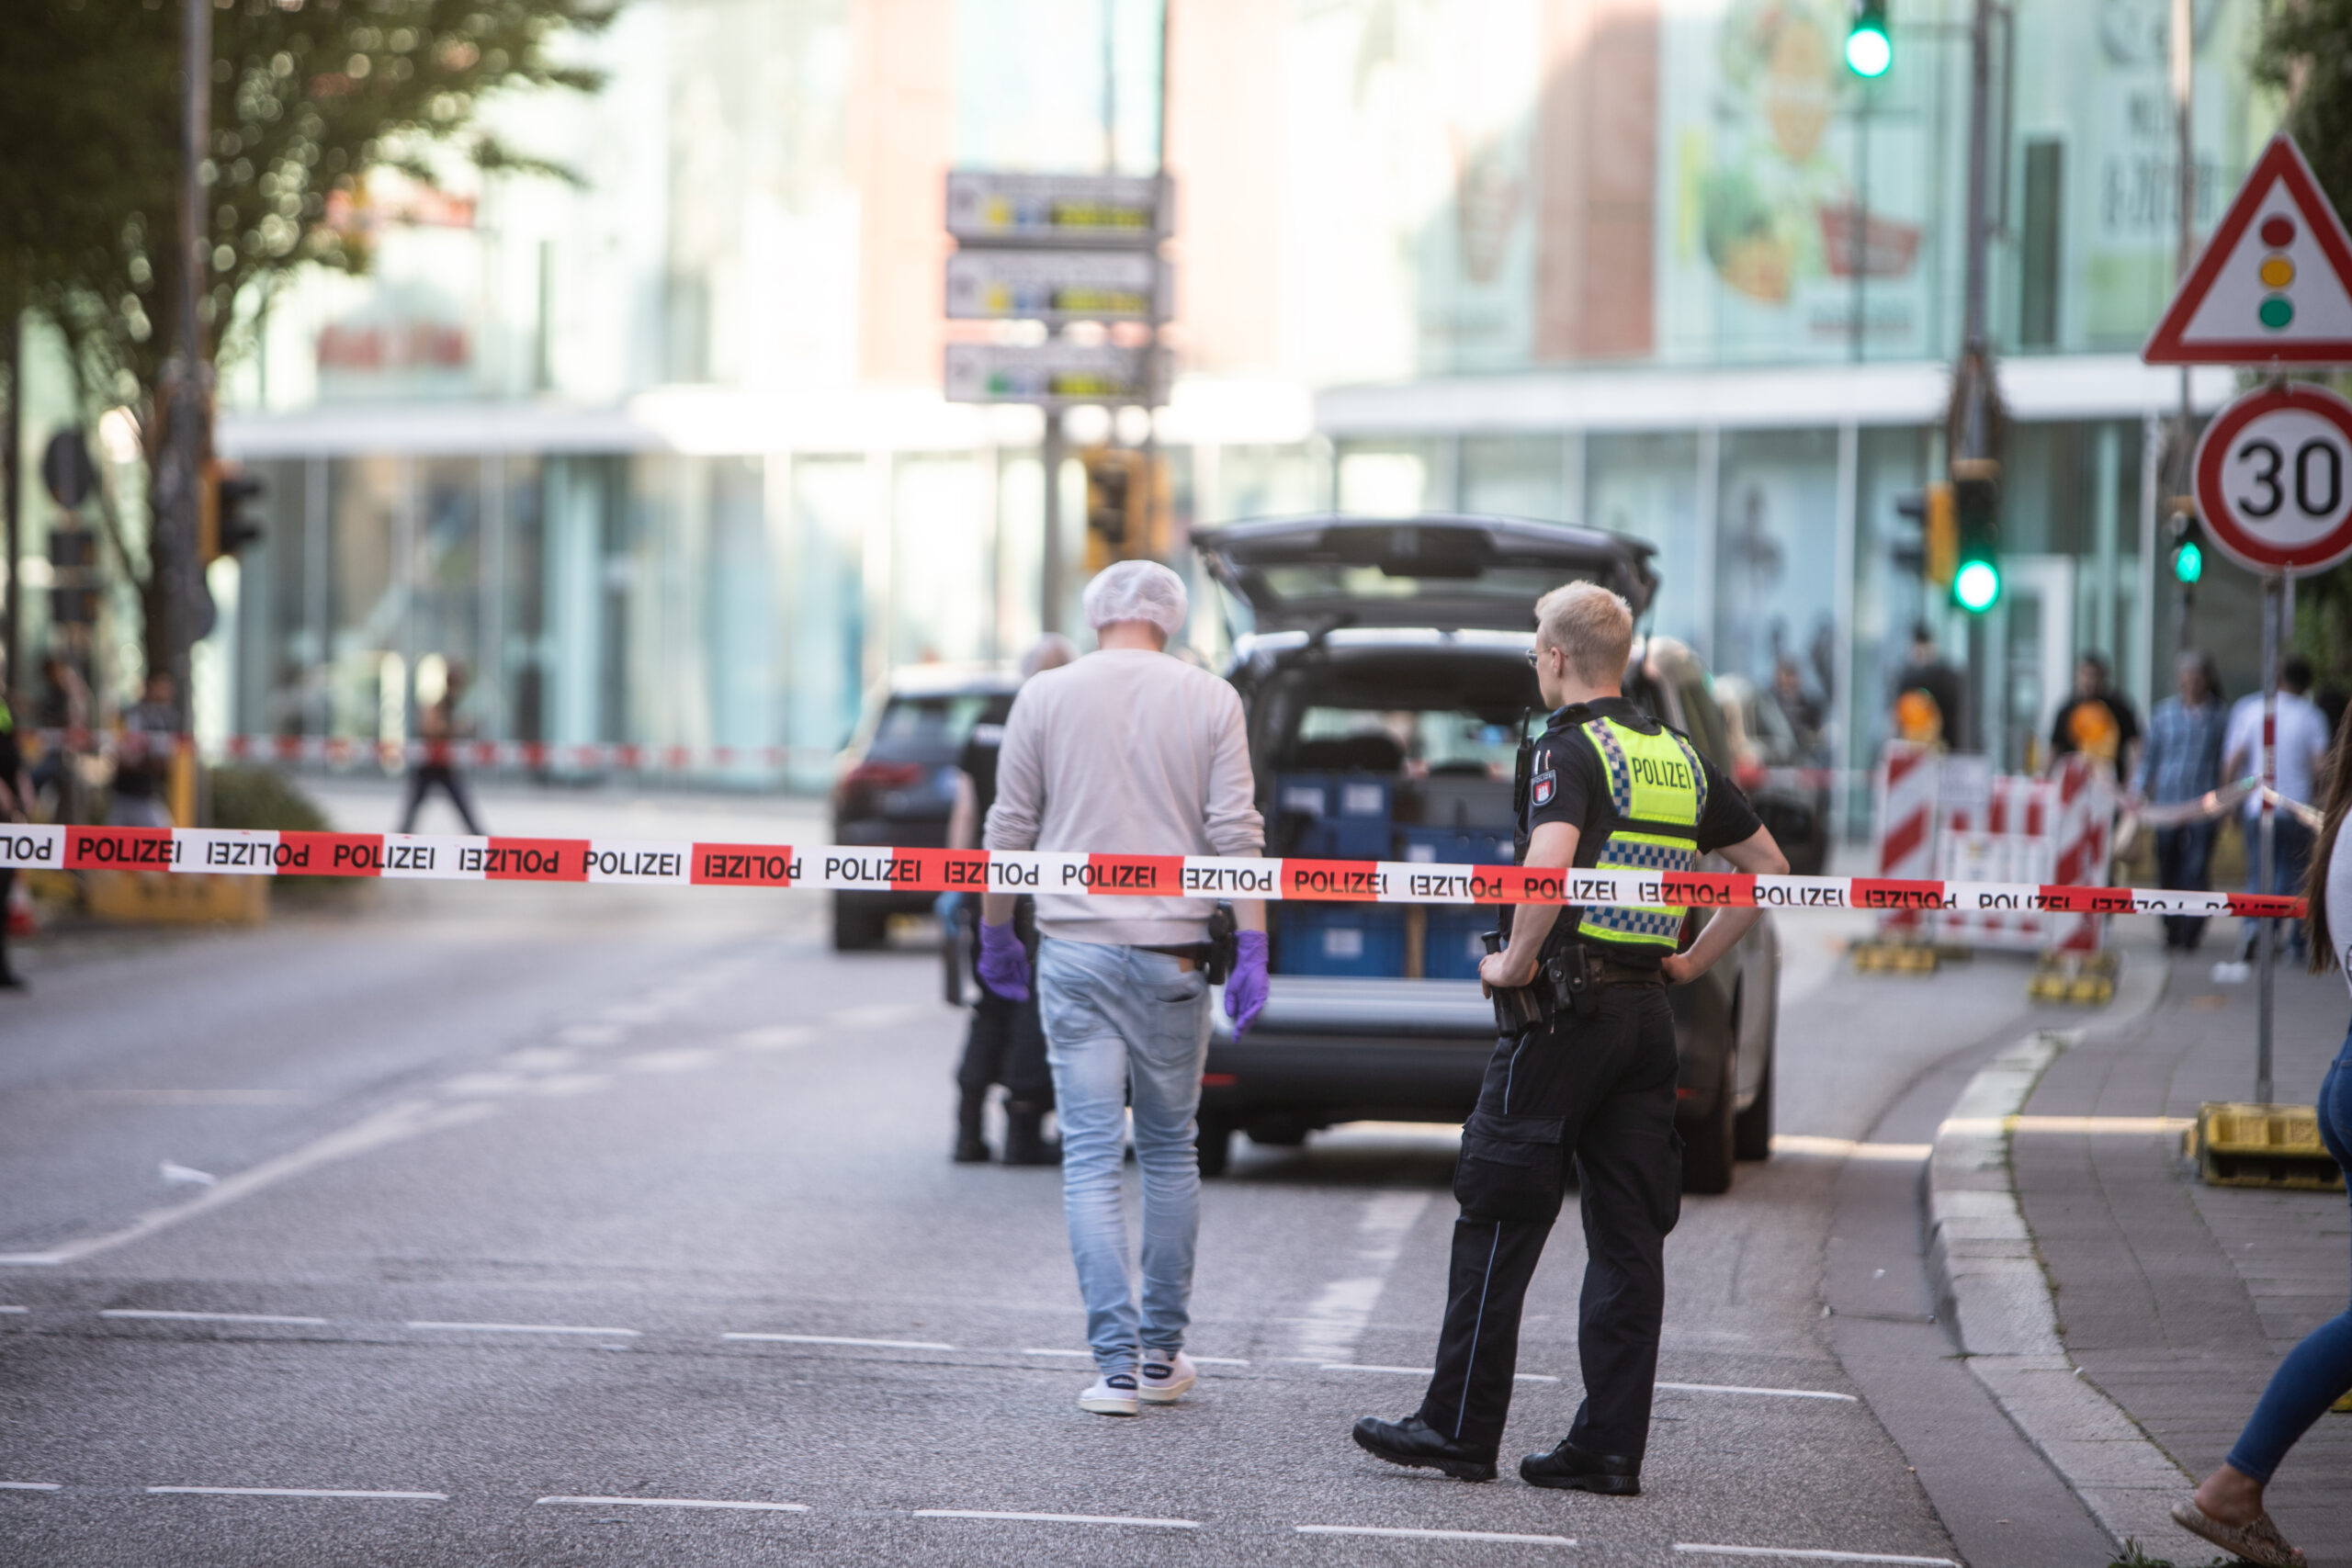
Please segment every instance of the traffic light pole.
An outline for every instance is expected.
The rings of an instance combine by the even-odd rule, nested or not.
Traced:
[[[1057,408],[1045,409],[1042,450],[1045,485],[1042,512],[1041,632],[1051,634],[1062,632],[1061,614],[1066,590],[1059,478],[1067,456],[1063,412]]]
[[[159,488],[159,549],[151,567],[161,592],[168,671],[174,682],[175,728],[187,735],[192,705],[189,640],[194,606],[194,562],[206,412],[200,307],[210,260],[202,175],[209,139],[212,0],[184,0],[182,171],[179,215],[182,244],[176,377],[170,378],[167,456]]]

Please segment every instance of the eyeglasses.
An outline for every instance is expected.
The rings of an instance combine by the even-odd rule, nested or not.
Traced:
[[[1529,648],[1524,656],[1526,663],[1532,668],[1540,668],[1541,662],[1541,655],[1544,650],[1540,646]]]

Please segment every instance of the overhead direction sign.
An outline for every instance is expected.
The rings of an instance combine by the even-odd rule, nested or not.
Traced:
[[[1170,269],[1155,253],[1128,251],[1048,251],[960,249],[948,257],[945,288],[946,316],[955,320],[1035,320],[1056,324],[1080,321],[1155,322],[1167,320],[1172,304]]]
[[[2352,364],[2352,241],[2291,138],[2281,132],[2266,147],[2142,352],[2149,364],[2216,364],[2238,366]]]
[[[1157,406],[1165,401],[1168,378],[1165,353],[1158,348],[1051,340],[1035,344],[949,344],[945,349],[944,396],[950,401],[1025,403],[1055,410],[1080,405]]]
[[[949,172],[946,187],[947,227],[950,235],[965,245],[1048,245],[1151,249],[1168,236],[1170,227],[1171,185],[1165,175],[1046,175],[964,170]]]
[[[2325,569],[2352,555],[2352,404],[2327,389],[2307,383],[2286,383],[2246,393],[2230,403],[2209,425],[2195,453],[2195,481],[2199,512],[2218,547],[2251,570],[2302,574]]]

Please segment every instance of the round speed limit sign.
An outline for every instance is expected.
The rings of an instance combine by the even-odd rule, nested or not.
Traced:
[[[2229,404],[2209,425],[2195,453],[2196,491],[2199,512],[2217,546],[2233,559],[2257,572],[2292,571],[2299,574],[2323,570],[2352,554],[2352,403],[2317,386],[2292,383],[2247,393]]]

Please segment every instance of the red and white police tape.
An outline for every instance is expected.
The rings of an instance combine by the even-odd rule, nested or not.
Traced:
[[[22,869],[809,888],[887,892],[978,892],[1410,903],[1651,906],[1670,903],[1698,908],[2182,914],[2301,918],[2301,898],[2124,887],[1730,874],[1588,871],[1469,864],[716,842],[40,826],[0,827],[0,866]]]

